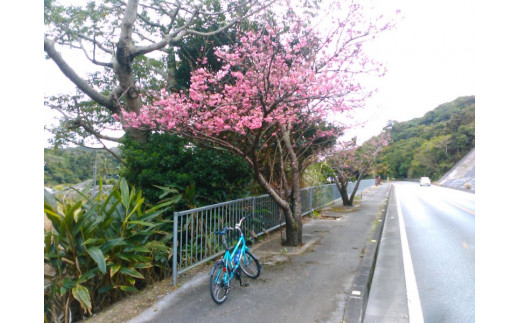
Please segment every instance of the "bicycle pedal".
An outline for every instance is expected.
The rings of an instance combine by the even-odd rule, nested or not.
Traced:
[[[249,285],[249,283],[244,283],[239,285],[241,285],[241,287],[248,287]]]

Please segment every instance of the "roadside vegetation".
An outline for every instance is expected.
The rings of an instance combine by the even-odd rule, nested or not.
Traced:
[[[68,322],[71,317],[75,319],[97,312],[128,294],[151,283],[171,275],[172,223],[170,214],[166,213],[180,197],[174,194],[162,203],[152,206],[146,203],[141,191],[130,188],[125,180],[121,179],[107,191],[100,188],[96,194],[91,194],[91,184],[82,191],[77,191],[75,196],[63,197],[59,194],[53,195],[45,191],[44,213],[52,223],[52,229],[45,232],[44,246],[45,268],[45,322]]]

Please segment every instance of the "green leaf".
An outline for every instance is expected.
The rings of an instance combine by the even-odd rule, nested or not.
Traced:
[[[126,275],[129,275],[140,279],[144,279],[144,276],[136,270],[132,268],[125,267],[121,267],[120,272]]]
[[[122,285],[124,286],[119,286],[119,287],[121,290],[122,291],[128,292],[137,291],[137,288],[132,286],[126,286]]]
[[[103,252],[97,247],[92,247],[88,249],[87,248],[87,252],[91,257],[97,264],[100,271],[104,274],[106,273],[106,263],[105,261]]]
[[[100,294],[101,294],[105,293],[111,289],[112,289],[112,286],[108,285],[105,285],[101,287],[96,291]]]
[[[128,224],[134,224],[146,226],[150,227],[154,227],[160,224],[156,223],[151,223],[143,221],[136,220],[134,221],[129,221]]]
[[[138,252],[145,253],[149,253],[150,251],[151,250],[147,247],[142,245],[140,246],[134,246],[131,250],[136,253]]]
[[[57,208],[57,206],[56,201],[53,194],[49,192],[44,188],[44,202],[49,204],[49,206],[51,206],[55,211]]]
[[[112,277],[120,270],[121,266],[120,264],[115,264],[110,267],[110,277]]]
[[[143,198],[139,200],[138,201],[132,211],[126,216],[125,221],[127,221],[136,210],[138,210],[143,203],[144,202],[144,198]]]
[[[139,269],[150,268],[153,266],[152,263],[148,262],[149,263],[143,263],[137,264],[136,263],[135,268]]]
[[[92,305],[91,304],[91,300],[89,292],[87,288],[79,284],[78,284],[72,289],[72,293],[75,299],[80,303],[82,308],[86,309],[90,314]]]
[[[66,289],[70,289],[77,285],[77,283],[71,279],[69,278],[64,278],[63,281],[63,287]]]
[[[88,244],[97,243],[102,240],[98,238],[90,238],[88,239],[84,242],[82,244],[83,246],[87,246]]]
[[[163,203],[161,203],[152,207],[152,208],[148,210],[148,212],[152,212],[166,207],[172,204],[178,203],[182,198],[182,196],[180,195],[171,200],[169,200]]]
[[[87,232],[91,231],[93,226],[95,225],[96,221],[92,221],[88,222],[90,219],[91,221],[91,215],[96,211],[96,207],[90,207],[85,213],[79,212],[77,222],[74,227],[72,234],[75,235],[82,230],[83,232]]]
[[[133,277],[129,276],[125,276],[125,277],[127,281],[130,285],[135,285],[135,279]]]
[[[129,199],[130,194],[129,189],[127,182],[125,178],[122,178],[120,183],[121,197],[121,201],[126,210],[130,209],[129,208],[130,202],[130,197]]]
[[[124,238],[120,237],[120,238],[111,239],[107,241],[102,245],[102,249],[106,251],[108,251],[117,246],[124,245],[126,245],[126,242]]]
[[[78,282],[80,284],[85,282],[93,278],[97,275],[97,268],[94,268],[88,271],[89,272],[84,273],[79,277]]]

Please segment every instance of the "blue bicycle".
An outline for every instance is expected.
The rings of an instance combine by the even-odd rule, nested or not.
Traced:
[[[215,263],[210,273],[210,293],[214,302],[221,305],[227,298],[230,288],[230,283],[233,277],[239,280],[240,286],[247,287],[248,283],[242,283],[241,276],[241,271],[247,276],[254,279],[259,278],[261,267],[258,260],[251,252],[247,246],[244,236],[241,229],[241,223],[248,217],[242,217],[234,228],[226,227],[219,231],[214,232],[223,236],[223,241],[225,249],[225,255]],[[227,231],[237,230],[239,233],[239,240],[232,250],[228,248],[226,236]]]

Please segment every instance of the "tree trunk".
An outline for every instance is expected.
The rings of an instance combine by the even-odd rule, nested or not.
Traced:
[[[347,187],[348,189],[348,179],[346,179],[346,176],[338,175],[337,174],[334,178],[335,183],[337,188],[340,193],[342,200],[343,206],[351,206],[350,200],[348,194]]]
[[[347,186],[348,182],[343,184],[341,184],[341,188],[339,190],[342,200],[343,206],[351,206],[352,204],[352,203],[348,195]]]
[[[288,216],[284,213],[286,220],[286,239],[283,243],[283,245],[288,246],[297,246],[303,244],[303,225],[301,213],[297,217],[293,212],[292,217],[294,220],[290,225],[287,221]]]
[[[302,211],[301,201],[300,166],[296,153],[294,151],[290,138],[290,131],[284,127],[286,126],[281,126],[282,132],[282,140],[286,148],[291,161],[292,183],[291,197],[292,203],[291,208],[293,221],[292,225],[286,225],[286,240],[285,245],[290,246],[297,246],[303,243],[303,234]]]
[[[125,110],[128,112],[134,112],[139,116],[142,105],[140,96],[140,92],[136,84],[131,65],[134,59],[134,46],[132,36],[137,14],[138,0],[135,1],[129,1],[124,16],[121,27],[121,33],[116,46],[116,51],[113,60],[113,69],[117,77],[119,87],[123,94],[123,98],[125,103]],[[148,132],[146,131],[134,128],[129,128],[125,131],[129,137],[139,143],[146,143],[148,139]]]
[[[349,199],[349,206],[353,205],[353,201],[358,188],[362,177],[363,177],[368,167],[367,165],[360,173],[357,179],[356,183]]]

